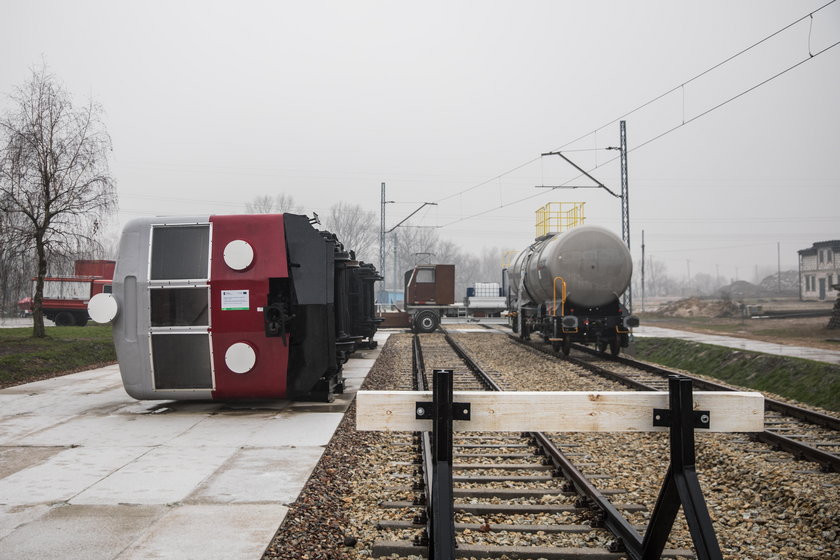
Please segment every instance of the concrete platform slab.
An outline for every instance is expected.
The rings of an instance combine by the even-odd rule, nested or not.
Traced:
[[[298,448],[252,448],[240,450],[231,457],[227,464],[199,486],[184,502],[189,504],[208,503],[278,503],[287,505],[294,501],[314,468],[323,451],[321,447],[300,447]]]
[[[226,403],[222,402],[208,401],[169,401],[165,400],[135,401],[129,398],[116,412],[117,414],[136,415],[179,414],[191,415],[210,414],[214,414],[223,409]]]
[[[343,395],[338,395],[332,403],[318,402],[303,401],[294,403],[289,407],[289,412],[296,413],[300,413],[304,412],[311,413],[343,413],[346,409],[353,397],[354,393],[347,392]]]
[[[343,376],[346,378],[364,378],[367,374],[370,368],[363,366],[345,366],[343,370]]]
[[[370,369],[376,361],[375,358],[351,358],[346,364],[347,367],[353,368],[364,367]]]
[[[80,447],[63,450],[37,465],[16,472],[0,480],[0,505],[54,504],[69,500],[140,456],[147,452],[148,448],[131,447],[115,448],[91,448]]]
[[[4,548],[2,543],[2,539],[23,525],[41,517],[49,512],[52,506],[42,505],[20,505],[16,506],[0,506],[0,558],[4,558]]]
[[[346,391],[331,403],[278,401],[216,402],[135,401],[123,392],[118,369],[113,366],[0,390],[0,559],[54,558],[259,558],[287,512],[286,505],[296,499],[378,353],[378,348],[348,363]],[[384,343],[389,333],[380,333],[376,339]]]
[[[57,417],[26,414],[4,417],[0,414],[0,445],[8,445],[13,441],[21,439],[71,420],[73,416]]]
[[[63,450],[61,448],[51,447],[0,447],[0,479],[7,477],[14,473],[41,463]]]
[[[277,414],[272,411],[254,411],[249,414],[240,414],[232,416],[221,414],[206,417],[175,437],[170,439],[163,444],[167,447],[237,447],[242,444],[242,440],[265,426],[268,421]]]
[[[205,418],[200,415],[152,415],[140,417],[125,415],[90,416],[85,415],[76,417],[50,428],[11,441],[12,444],[31,446],[60,446],[71,445],[95,447],[129,446],[146,447],[161,445],[185,432]]]
[[[355,393],[360,389],[363,382],[364,382],[365,376],[358,377],[353,377],[345,378],[345,391]]]
[[[122,560],[147,560],[151,558],[169,558],[183,560],[204,560],[259,559],[288,511],[286,507],[274,504],[229,504],[225,505],[186,505],[173,509],[157,522],[140,541],[115,558]]]
[[[72,383],[63,376],[7,389],[0,392],[0,417],[35,413],[48,416],[64,416],[80,414],[107,414],[126,404],[126,395],[122,387],[117,366],[109,366],[96,371],[96,375],[91,375],[86,372],[71,375]]]
[[[279,414],[246,439],[246,445],[252,447],[318,446],[324,446],[329,442],[336,428],[343,417],[343,412],[333,412],[317,413],[313,411],[302,411],[298,408],[291,411]]]
[[[164,506],[64,506],[53,508],[40,518],[27,524],[0,540],[0,560],[42,560],[46,558],[66,558],[92,560],[109,560],[115,557],[115,551],[123,551],[147,531],[154,522],[165,514],[168,508]]]
[[[236,449],[215,447],[193,448],[158,447],[152,449],[127,465],[94,484],[70,500],[74,504],[170,504],[179,502],[191,494],[198,485],[213,474],[235,453]]]

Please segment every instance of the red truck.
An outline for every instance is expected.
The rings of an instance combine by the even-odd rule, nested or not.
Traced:
[[[110,293],[115,264],[113,260],[75,260],[74,276],[54,277],[45,277],[44,282],[42,309],[44,316],[59,326],[85,326],[89,319],[87,304],[91,297],[99,293]],[[24,298],[17,303],[23,315],[32,311],[32,298]],[[37,279],[33,279],[33,293]]]

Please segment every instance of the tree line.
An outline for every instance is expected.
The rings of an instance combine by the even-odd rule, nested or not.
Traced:
[[[441,238],[436,229],[424,227],[401,227],[385,236],[386,270],[380,270],[387,288],[402,289],[404,272],[423,262],[435,264],[456,264],[456,300],[465,297],[467,287],[477,282],[501,282],[502,267],[505,255],[514,251],[498,248],[485,249],[478,256],[464,251],[451,241]],[[336,234],[345,247],[354,251],[358,260],[372,263],[379,269],[379,225],[376,213],[357,204],[338,201],[328,209],[326,215],[318,217],[322,228]],[[259,195],[246,205],[246,213],[305,213],[303,209],[288,192],[275,195]]]

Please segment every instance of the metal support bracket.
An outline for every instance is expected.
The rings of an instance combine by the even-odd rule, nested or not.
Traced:
[[[452,420],[467,421],[471,420],[471,403],[465,402],[452,402]],[[418,401],[415,405],[415,419],[434,419],[434,403],[429,401]]]
[[[670,427],[672,424],[672,413],[670,409],[653,409],[653,426],[662,427]],[[696,429],[710,429],[710,412],[697,410],[692,411],[693,421],[692,427]]]

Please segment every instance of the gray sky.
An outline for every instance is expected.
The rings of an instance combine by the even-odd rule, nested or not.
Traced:
[[[245,202],[260,194],[288,192],[309,211],[324,213],[335,200],[355,201],[379,214],[380,182],[388,183],[388,228],[426,201],[442,201],[408,223],[417,226],[442,226],[438,233],[471,251],[494,246],[522,249],[533,239],[533,211],[548,201],[585,201],[588,221],[620,231],[620,203],[602,190],[535,190],[537,184],[557,185],[577,175],[558,158],[539,158],[670,89],[817,8],[826,1],[584,2],[116,2],[4,1],[0,53],[0,92],[7,95],[43,59],[80,102],[90,96],[102,104],[114,147],[111,169],[119,185],[120,223],[144,215],[243,212]],[[644,228],[648,255],[665,262],[674,277],[702,271],[753,281],[756,265],[775,267],[778,241],[784,268],[796,268],[796,251],[822,239],[840,239],[840,45],[729,104],[629,154],[632,241],[636,257]],[[732,62],[627,118],[630,149],[804,59],[840,39],[840,1]],[[564,149],[618,146],[617,122]],[[586,169],[617,155],[601,150],[568,153]],[[620,182],[617,162],[596,168],[593,174],[617,192]],[[493,178],[534,159],[516,172]]]

